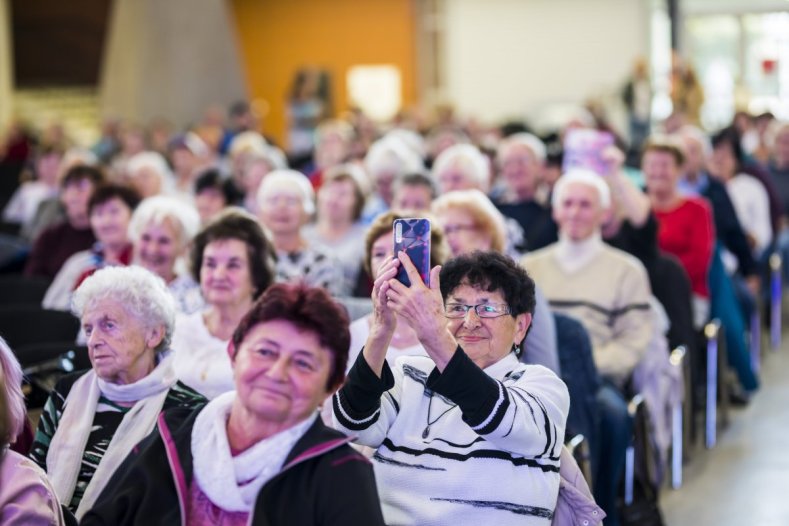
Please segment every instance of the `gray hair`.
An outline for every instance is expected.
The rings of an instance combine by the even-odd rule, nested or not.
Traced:
[[[258,206],[265,207],[264,200],[269,194],[276,189],[284,187],[297,190],[301,196],[303,209],[306,214],[310,217],[315,211],[315,192],[309,180],[303,173],[289,169],[284,170],[274,170],[268,173],[263,179],[258,189],[257,196]]]
[[[680,138],[689,138],[696,141],[701,147],[705,157],[709,157],[712,153],[712,145],[709,136],[699,128],[693,125],[683,125],[677,132]],[[680,144],[683,154],[685,150]]]
[[[98,301],[110,299],[118,302],[128,312],[142,322],[146,329],[164,325],[165,333],[161,343],[153,350],[158,353],[169,348],[175,324],[176,302],[162,278],[141,267],[135,266],[111,266],[100,269],[83,281],[72,297],[72,313],[81,319],[87,309]]]
[[[431,172],[434,179],[438,182],[440,188],[439,175],[445,170],[456,164],[460,164],[465,169],[464,173],[471,177],[470,182],[483,191],[487,190],[490,171],[490,164],[488,159],[476,146],[469,144],[456,144],[443,151],[436,159]]]
[[[159,177],[163,184],[171,178],[171,172],[167,163],[162,155],[153,151],[145,151],[134,155],[129,159],[126,168],[127,172],[130,177],[134,177],[141,169],[149,168]]]
[[[143,231],[150,224],[160,225],[169,219],[176,229],[178,238],[178,245],[183,248],[196,235],[200,228],[200,218],[195,208],[176,198],[164,196],[152,196],[142,201],[132,215],[128,228],[128,235],[133,244],[137,244]]]
[[[4,414],[0,414],[0,455],[5,446],[14,442],[16,438],[22,431],[26,417],[26,409],[24,401],[24,396],[21,389],[23,374],[20,364],[5,340],[0,336],[0,407],[5,409]]]
[[[522,132],[507,137],[500,142],[497,151],[497,162],[502,163],[504,156],[508,149],[515,145],[519,145],[528,148],[535,158],[540,163],[544,163],[546,158],[546,148],[543,142],[536,136],[530,133]]]
[[[368,173],[373,180],[377,179],[377,174],[383,171],[390,170],[394,172],[396,177],[409,173],[423,171],[424,163],[421,157],[417,154],[400,138],[396,136],[387,136],[371,144],[363,162]]]
[[[593,188],[597,192],[601,206],[606,209],[611,206],[611,195],[610,188],[601,175],[587,169],[578,168],[574,168],[569,170],[558,179],[554,187],[551,203],[554,207],[559,206],[565,190],[570,184],[579,183]]]

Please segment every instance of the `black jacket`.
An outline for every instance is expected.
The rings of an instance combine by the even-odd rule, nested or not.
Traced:
[[[289,453],[282,471],[262,487],[248,524],[259,526],[334,525],[384,525],[372,468],[366,459],[347,444],[349,439],[340,433],[327,427],[318,418]],[[141,443],[118,470],[92,509],[82,518],[81,525],[169,525],[186,524],[182,512],[188,504],[188,486],[192,479],[191,432],[199,409],[192,412],[174,410],[161,414],[156,431]]]

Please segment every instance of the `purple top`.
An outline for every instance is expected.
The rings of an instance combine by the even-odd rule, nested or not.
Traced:
[[[233,512],[224,510],[213,503],[203,492],[199,486],[196,479],[193,479],[189,489],[188,501],[187,522],[187,526],[246,526],[248,519],[249,513],[243,512]]]

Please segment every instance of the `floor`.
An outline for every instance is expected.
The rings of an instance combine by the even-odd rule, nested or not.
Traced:
[[[765,354],[762,366],[762,387],[746,408],[733,411],[730,426],[719,433],[717,446],[711,450],[697,448],[685,471],[684,485],[678,490],[667,489],[662,492],[661,505],[667,526],[789,526],[789,338],[785,333],[782,349]]]

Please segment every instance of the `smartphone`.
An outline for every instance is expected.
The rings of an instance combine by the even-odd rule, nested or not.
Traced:
[[[564,141],[563,172],[573,168],[583,168],[591,170],[600,175],[604,175],[607,169],[606,163],[602,159],[602,152],[609,146],[614,145],[614,138],[611,133],[592,129],[571,129],[567,134]]]
[[[430,221],[425,218],[406,218],[404,219],[396,219],[393,224],[394,252],[396,258],[400,251],[405,251],[418,271],[423,282],[429,286],[430,264],[430,248],[431,228]],[[405,285],[410,287],[410,281],[404,267],[400,265],[396,279]]]

